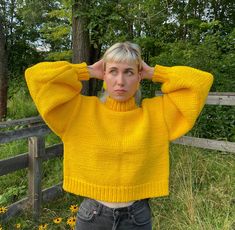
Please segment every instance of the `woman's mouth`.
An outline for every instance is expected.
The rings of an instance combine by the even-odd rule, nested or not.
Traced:
[[[118,89],[114,91],[119,94],[123,94],[127,91],[123,89]]]

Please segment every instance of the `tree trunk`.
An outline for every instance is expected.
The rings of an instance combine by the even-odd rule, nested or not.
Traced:
[[[90,63],[94,63],[99,60],[101,52],[101,45],[99,45],[96,49],[93,44],[92,46],[91,44],[90,49]],[[89,87],[89,95],[92,95],[97,96],[97,92],[101,89],[99,87],[98,80],[93,78],[91,78],[89,84],[90,82]]]
[[[5,116],[6,118],[7,110],[7,58],[6,47],[4,31],[3,30],[2,19],[0,16],[0,122]]]
[[[89,34],[88,25],[88,19],[84,16],[79,15],[79,13],[83,13],[88,8],[89,0],[75,0],[73,6],[72,13],[73,11],[72,18],[72,49],[73,53],[72,62],[74,63],[78,63],[85,62],[89,65],[90,46]],[[87,95],[89,94],[89,82],[87,81],[83,81],[83,88],[81,93]]]

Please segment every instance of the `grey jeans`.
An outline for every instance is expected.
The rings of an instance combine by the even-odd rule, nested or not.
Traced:
[[[127,207],[119,208],[110,208],[102,204],[95,200],[89,198],[85,198],[82,202],[80,206],[77,214],[76,225],[75,230],[152,230],[151,211],[148,201],[148,199],[145,199],[136,201],[131,205]]]

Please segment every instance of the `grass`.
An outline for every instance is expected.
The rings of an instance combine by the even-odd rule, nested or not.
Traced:
[[[27,179],[28,173],[28,169],[23,169],[0,177],[0,205],[8,205],[26,196],[27,196],[28,183]],[[62,179],[62,162],[61,158],[54,158],[56,159],[48,160],[43,162],[43,169],[42,174],[43,178],[42,183],[43,188],[49,187],[60,182]],[[19,154],[26,153],[28,150],[28,145],[26,140],[20,140],[0,145],[0,159],[3,159],[18,155]],[[45,142],[46,146],[58,143],[59,142],[59,138],[53,134],[46,135]],[[50,173],[53,169],[56,173],[54,174]]]
[[[174,145],[171,149],[171,193],[169,197],[160,199],[152,199],[154,217],[155,229],[183,229],[192,230],[203,229],[207,230],[222,229],[232,229],[232,222],[235,218],[235,209],[233,205],[234,189],[234,183],[232,183],[232,177],[234,173],[234,155],[223,155],[215,151],[204,150],[197,148]]]
[[[153,230],[227,230],[234,229],[235,225],[233,222],[235,219],[234,190],[235,192],[234,173],[235,157],[231,154],[174,144],[170,144],[170,196],[161,198],[151,198],[150,205],[152,210]],[[48,224],[47,229],[70,229],[66,223],[67,219],[73,215],[69,209],[70,205],[75,204],[80,204],[83,198],[64,192],[59,198],[53,201],[43,204],[40,221],[39,223],[33,222],[30,210],[23,212],[1,225],[4,230],[10,230],[15,229],[15,223],[21,223],[21,229],[29,230],[38,229],[39,224],[44,223]],[[0,177],[0,206],[7,206],[23,197],[27,196],[28,183],[27,178],[27,170],[25,169]],[[11,116],[15,118],[20,118],[28,116],[36,116],[37,112],[32,102],[23,91],[19,91],[8,105]],[[42,187],[46,188],[58,183],[62,180],[62,158],[57,158],[43,162],[43,176]],[[22,140],[0,145],[0,159],[18,155],[16,154],[27,152],[27,140]],[[46,136],[46,146],[56,143],[60,140],[53,134]],[[54,224],[52,220],[57,217],[62,217],[63,219],[59,225]],[[18,107],[18,112],[15,108]]]
[[[33,116],[38,115],[37,110],[31,98],[30,96],[29,98],[28,92],[23,88],[19,88],[19,90],[10,98],[9,99],[7,105],[7,109],[8,113],[7,116],[16,119]]]

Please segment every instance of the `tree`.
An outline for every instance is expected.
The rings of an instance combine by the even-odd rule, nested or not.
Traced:
[[[72,47],[73,53],[72,62],[75,63],[79,63],[84,62],[89,63],[90,47],[89,32],[87,28],[88,28],[88,21],[87,17],[83,16],[82,12],[88,8],[89,1],[88,0],[84,0],[78,1],[80,0],[75,0],[73,5],[72,16]],[[84,81],[83,84],[82,94],[88,95],[89,93],[89,82]]]
[[[1,120],[6,116],[7,112],[7,57],[6,48],[5,37],[3,29],[2,20],[1,15],[0,18],[0,120]]]

